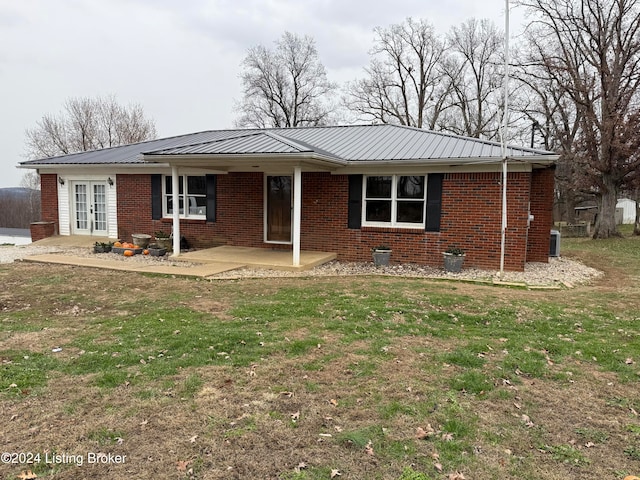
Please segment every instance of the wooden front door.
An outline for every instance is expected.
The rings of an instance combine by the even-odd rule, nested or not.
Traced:
[[[266,241],[277,243],[291,243],[292,198],[292,176],[266,176]]]

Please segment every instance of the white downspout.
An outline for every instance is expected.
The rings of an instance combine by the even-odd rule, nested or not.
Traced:
[[[504,278],[504,269],[506,245],[507,213],[507,160],[508,156],[507,147],[507,133],[509,118],[508,102],[509,98],[509,64],[510,60],[509,43],[509,18],[510,14],[509,9],[509,0],[505,0],[505,69],[504,92],[504,103],[503,122],[501,139],[502,143],[502,210],[501,233],[500,270],[500,279]]]
[[[177,258],[180,254],[180,240],[181,236],[180,231],[180,218],[179,205],[180,201],[179,190],[179,182],[178,167],[172,164],[172,195],[173,215],[172,217],[173,221],[172,225],[173,241],[173,251],[172,256]]]
[[[301,170],[301,166],[294,167],[293,198],[293,240],[293,266],[300,266],[301,226],[302,187]]]

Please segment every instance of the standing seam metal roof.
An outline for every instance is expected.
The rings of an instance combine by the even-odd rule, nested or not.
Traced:
[[[253,129],[208,131],[154,140],[128,145],[37,160],[21,162],[21,165],[112,164],[145,164],[144,154],[162,155],[166,156],[192,154],[211,155],[278,154],[308,153],[350,162],[400,161],[472,159],[499,159],[502,155],[501,146],[495,142],[396,125],[379,124],[373,125],[284,128],[278,129]],[[525,160],[529,157],[554,156],[552,152],[509,146],[507,155]]]

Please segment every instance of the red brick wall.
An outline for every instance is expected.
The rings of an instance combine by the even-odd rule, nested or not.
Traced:
[[[354,230],[347,228],[348,176],[323,173],[303,173],[302,241],[301,249],[337,252],[341,261],[371,261],[371,247],[385,243],[393,248],[392,261],[421,263],[439,266],[443,263],[441,252],[451,245],[466,249],[465,266],[498,270],[500,254],[501,196],[501,173],[465,173],[444,175],[443,188],[441,232],[426,232],[421,229],[414,230],[364,227]],[[263,243],[263,202],[264,177],[262,173],[232,173],[217,177],[217,221],[209,224],[203,220],[181,221],[181,232],[193,247],[205,247],[220,244],[257,247],[286,248]],[[508,183],[508,223],[505,268],[509,270],[522,270],[527,260],[546,261],[548,252],[548,232],[553,185],[553,172],[548,169],[526,173],[510,173]],[[121,238],[128,239],[132,233],[153,233],[158,230],[171,231],[171,219],[151,220],[151,181],[149,175],[118,175],[118,230]],[[528,232],[527,221],[529,200],[536,219]]]
[[[41,220],[44,222],[53,222],[55,225],[55,233],[59,232],[58,190],[58,176],[55,174],[43,174],[40,176],[41,188]]]
[[[553,225],[553,212],[555,176],[555,168],[547,168],[533,171],[532,175],[531,198],[531,212],[534,216],[529,231],[527,260],[531,262],[548,262],[550,241],[550,231]]]
[[[118,174],[116,178],[117,199],[118,236],[121,240],[128,241],[132,241],[131,235],[134,233],[141,233],[153,235],[154,229],[151,212],[151,179],[150,175]]]
[[[180,225],[181,233],[193,247],[202,248],[223,244],[258,247],[263,247],[263,173],[235,173],[217,176],[217,221],[213,223],[202,220],[182,220]],[[152,235],[157,231],[172,232],[172,219],[152,220],[151,205],[151,177],[147,175],[121,175],[117,176],[118,214],[118,235],[121,239],[131,241],[131,233],[144,233]]]

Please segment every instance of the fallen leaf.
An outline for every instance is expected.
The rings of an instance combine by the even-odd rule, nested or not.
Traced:
[[[438,463],[436,463],[435,462],[434,467],[440,474],[442,472],[443,468],[442,464]]]
[[[148,420],[144,420],[138,425],[143,426],[144,426],[148,424]]]
[[[190,438],[190,443],[195,443],[198,436],[199,435],[195,435]]]
[[[22,471],[20,475],[16,476],[21,480],[32,480],[37,479],[37,475],[34,473],[29,469],[30,470]]]
[[[331,472],[331,478],[334,478],[341,475],[340,471],[337,469],[332,469]]]
[[[299,419],[300,415],[300,411],[297,411],[291,414],[291,418],[293,422],[297,422]]]
[[[591,442],[587,442],[585,445],[586,448],[590,448],[595,447],[595,443]]]
[[[453,434],[451,433],[443,433],[441,438],[442,438],[443,441],[448,442],[453,441]]]
[[[290,398],[293,396],[293,392],[287,391],[282,391],[284,392],[280,392],[280,396],[281,395],[285,397]]]
[[[435,431],[430,424],[427,424],[426,429],[421,428],[423,427],[418,427],[416,430],[415,438],[418,439],[423,439],[434,435]]]
[[[449,474],[448,479],[449,480],[465,480],[465,479],[464,475],[460,472],[457,472]]]
[[[530,428],[534,426],[534,424],[531,420],[529,416],[525,414],[522,414],[521,419],[525,424],[526,426]]]
[[[365,451],[368,455],[373,456],[374,454],[374,452],[371,440],[370,439],[368,443],[365,447]]]
[[[631,359],[630,357],[625,360],[625,364],[629,365],[633,365],[635,363],[632,358]]]
[[[176,467],[178,471],[186,472],[187,470],[187,468],[190,463],[190,461],[177,461],[176,463]]]
[[[300,462],[294,470],[297,472],[301,472],[299,471],[307,468],[307,464],[304,462]]]
[[[338,403],[338,401],[334,399],[331,399],[329,402],[332,406],[337,407]]]

